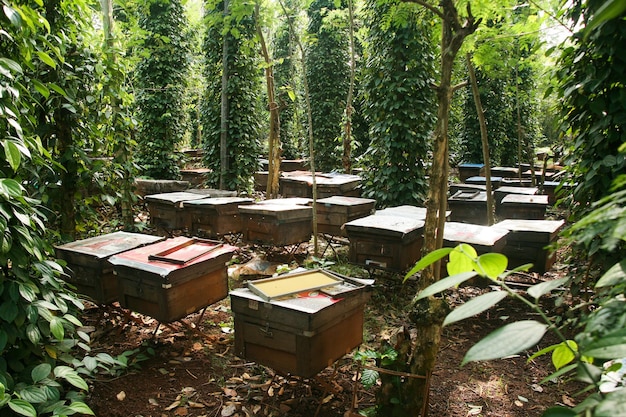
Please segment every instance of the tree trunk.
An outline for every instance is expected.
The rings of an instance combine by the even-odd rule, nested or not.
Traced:
[[[423,253],[428,253],[443,246],[443,235],[447,205],[447,193],[449,169],[448,154],[448,128],[452,94],[457,87],[452,86],[452,71],[455,58],[466,37],[472,34],[480,23],[480,19],[476,21],[471,12],[470,3],[467,4],[467,16],[462,24],[453,0],[441,0],[441,10],[423,0],[410,0],[427,8],[439,16],[442,20],[441,59],[440,68],[441,79],[437,89],[438,109],[434,137],[433,158],[430,175],[430,187],[426,203],[427,211],[425,224]],[[449,309],[442,298],[429,297],[411,306],[410,322],[414,325],[416,337],[409,339],[410,351],[409,373],[416,377],[406,379],[406,383],[400,385],[402,396],[405,400],[404,413],[400,415],[425,417],[428,413],[428,397],[430,377],[435,365],[440,342],[442,322]],[[423,271],[420,281],[420,287],[425,288],[439,279],[440,264],[438,263]]]
[[[281,157],[280,130],[279,108],[275,100],[274,79],[272,63],[259,22],[259,2],[255,4],[256,25],[256,30],[260,41],[262,54],[266,64],[265,71],[268,99],[268,103],[270,114],[270,123],[268,145],[268,179],[266,191],[267,198],[277,198],[279,190],[279,181]]]
[[[300,39],[295,30],[292,14],[288,12],[282,0],[278,1],[288,21],[288,23],[293,34],[300,53],[300,59],[304,76],[303,81],[304,93],[307,112],[308,126],[309,163],[310,170],[312,175],[312,195],[313,199],[312,210],[312,224],[313,234],[314,256],[317,257],[319,253],[317,230],[317,197],[316,178],[313,135],[312,114],[311,106],[308,83],[306,75],[306,66],[304,58],[305,54],[305,50]]]
[[[228,120],[229,106],[227,90],[228,84],[228,63],[229,35],[228,33],[224,35],[223,43],[222,60],[221,110],[220,139],[220,164],[219,187],[221,189],[226,189],[226,177],[229,167],[227,142],[228,144]],[[226,18],[229,13],[229,0],[224,0],[224,17]]]
[[[342,163],[345,173],[350,174],[352,169],[351,166],[351,154],[352,138],[351,134],[352,128],[352,114],[353,110],[352,106],[355,78],[355,56],[354,29],[354,25],[353,4],[352,0],[348,0],[349,22],[350,48],[351,53],[350,62],[350,77],[348,94],[346,102],[346,112],[345,133],[343,141],[343,150]]]
[[[494,202],[491,181],[490,160],[488,139],[486,122],[482,105],[480,98],[478,86],[473,65],[469,53],[466,57],[473,95],[479,122],[481,135],[483,158],[485,166],[487,205],[487,215],[488,225],[494,225]]]

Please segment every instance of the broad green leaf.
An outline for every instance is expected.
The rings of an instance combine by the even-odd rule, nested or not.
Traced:
[[[41,334],[36,324],[31,323],[27,326],[26,330],[26,334],[28,338],[31,342],[32,343],[36,345],[37,344],[41,341]]]
[[[626,388],[622,388],[606,394],[604,398],[598,404],[594,411],[594,417],[613,417],[626,415]]]
[[[69,408],[76,413],[84,414],[89,415],[95,415],[93,411],[83,402],[77,401],[70,403]]]
[[[550,352],[554,351],[560,344],[555,344],[544,348],[530,356],[527,360],[527,362],[529,362],[538,357]]]
[[[598,280],[595,286],[597,288],[607,287],[615,285],[626,281],[626,259],[614,265]]]
[[[98,362],[95,357],[87,356],[83,359],[83,362],[88,371],[92,371],[97,368],[98,364]]]
[[[541,340],[547,329],[548,325],[532,320],[523,320],[506,325],[492,332],[469,349],[464,358],[462,364],[472,361],[488,360],[497,359],[512,355],[533,347]]]
[[[22,192],[23,188],[18,182],[12,179],[4,178],[0,180],[0,188],[2,192],[6,193],[9,197],[18,198],[22,196]]]
[[[0,57],[0,65],[8,69],[13,72],[18,73],[22,73],[22,69],[20,65],[16,62],[7,58],[3,57]]]
[[[572,362],[576,357],[574,352],[578,352],[578,347],[575,341],[571,340],[566,340],[568,341],[560,343],[552,353],[552,362],[556,370],[558,370]]]
[[[575,417],[579,414],[577,413],[571,409],[558,406],[560,407],[552,407],[548,409],[543,412],[542,417]]]
[[[42,51],[36,51],[36,53],[40,60],[46,64],[47,65],[53,68],[56,68],[56,63],[46,52]]]
[[[479,273],[488,277],[492,279],[497,279],[499,275],[505,272],[508,264],[508,260],[506,256],[502,254],[498,253],[486,253],[479,256],[477,260],[477,264],[479,268]]]
[[[456,308],[449,314],[448,314],[443,323],[443,326],[474,316],[490,308],[506,297],[508,295],[506,291],[493,291],[474,298],[467,302]]]
[[[405,281],[416,273],[446,256],[454,249],[452,248],[440,248],[428,254],[419,260],[411,270],[405,275],[404,281]]]
[[[73,372],[65,373],[63,376],[64,379],[72,385],[78,388],[86,391],[88,390],[88,386],[84,379],[79,376],[75,371],[71,371]]]
[[[47,400],[46,391],[41,387],[31,386],[19,391],[20,398],[25,400],[32,404],[38,404],[43,403]]]
[[[14,9],[5,4],[4,6],[3,4],[3,9],[4,13],[11,23],[11,24],[17,28],[19,28],[21,25],[22,20],[18,12]]]
[[[607,0],[598,10],[594,16],[590,19],[584,30],[584,36],[586,37],[597,27],[606,21],[619,17],[626,9],[626,3],[622,0]]]
[[[476,272],[465,272],[463,273],[447,277],[438,281],[421,291],[416,298],[416,301],[427,297],[458,285],[477,275]]]
[[[32,80],[32,82],[35,88],[43,97],[47,99],[48,98],[50,94],[50,90],[44,84],[37,80]]]
[[[621,358],[626,357],[626,340],[622,337],[605,337],[586,347],[583,353],[584,356],[589,356],[594,358],[609,359]]]
[[[24,400],[18,399],[11,399],[8,404],[10,409],[22,416],[31,417],[36,417],[37,413],[35,409],[31,404]]]
[[[62,319],[58,318],[59,317],[54,317],[50,322],[50,329],[52,333],[57,340],[63,340],[64,336],[64,329]]]
[[[67,97],[67,94],[63,88],[56,84],[52,83],[50,83],[49,86],[50,88],[59,94],[65,97]]]
[[[528,288],[527,293],[533,298],[537,299],[555,289],[560,287],[569,281],[570,278],[561,278],[536,284]]]
[[[364,369],[362,373],[361,380],[362,383],[366,388],[374,386],[376,384],[379,377],[379,373],[377,371],[369,369]]]
[[[18,308],[16,304],[10,300],[6,300],[0,307],[0,318],[7,322],[13,322],[18,314]]]
[[[474,248],[467,244],[460,244],[451,251],[449,255],[449,260],[446,266],[449,275],[454,275],[475,270],[475,259],[477,258],[477,254]]]
[[[31,372],[31,376],[34,382],[36,383],[46,378],[50,375],[52,369],[50,364],[45,363],[44,363],[37,365]]]

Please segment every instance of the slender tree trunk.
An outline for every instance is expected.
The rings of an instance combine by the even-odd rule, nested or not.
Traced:
[[[260,41],[262,54],[266,63],[265,67],[265,71],[268,99],[268,103],[270,114],[270,123],[268,145],[268,179],[266,193],[270,198],[277,198],[279,190],[279,181],[281,157],[280,130],[280,126],[279,109],[275,99],[274,79],[272,63],[259,22],[259,2],[255,4],[256,25],[256,30]]]
[[[317,195],[316,178],[313,135],[312,113],[311,106],[308,82],[306,76],[305,51],[300,39],[295,29],[291,15],[287,10],[282,0],[279,0],[280,5],[287,19],[300,53],[300,59],[304,76],[303,81],[305,100],[307,112],[308,126],[308,134],[309,156],[310,156],[309,165],[312,176],[312,195],[313,199],[312,210],[312,225],[313,233],[314,255],[316,258],[319,252],[317,230]]]
[[[229,104],[227,91],[229,74],[228,71],[228,61],[229,57],[228,53],[229,45],[229,34],[224,34],[222,54],[222,74],[221,97],[221,109],[220,140],[220,165],[219,188],[222,189],[226,189],[225,178],[229,169],[228,150],[228,124]],[[224,17],[226,18],[229,13],[229,0],[224,0]]]
[[[424,232],[424,241],[423,252],[428,253],[442,246],[447,204],[447,193],[449,169],[448,154],[448,128],[452,94],[456,88],[452,84],[452,71],[455,58],[466,37],[472,34],[481,22],[475,19],[471,12],[470,4],[467,2],[467,15],[463,21],[459,17],[454,0],[440,0],[440,9],[422,0],[410,0],[427,8],[442,19],[441,59],[440,68],[441,80],[436,89],[438,102],[437,120],[434,133],[434,141],[433,158],[430,175],[430,187],[426,203],[427,211]],[[447,303],[441,298],[430,297],[411,306],[410,319],[416,330],[417,338],[405,338],[404,344],[408,346],[399,349],[409,351],[409,373],[415,376],[401,385],[403,399],[405,403],[404,410],[406,416],[426,416],[428,412],[428,396],[431,372],[434,368],[439,348],[442,323],[448,311]],[[438,280],[440,267],[439,263],[424,270],[420,279],[420,287],[424,288]]]
[[[132,205],[134,200],[133,189],[133,183],[131,163],[129,156],[131,154],[126,143],[126,135],[118,131],[117,127],[120,116],[119,102],[117,98],[113,96],[111,106],[113,107],[112,116],[112,122],[116,142],[114,156],[114,161],[122,168],[122,175],[120,187],[120,192],[122,196],[120,204],[121,204],[122,221],[126,230],[132,230],[134,223],[134,216]],[[115,52],[115,44],[113,16],[113,7],[112,0],[100,0],[101,9],[103,17],[103,28],[105,40],[105,47],[107,58],[114,66],[117,59]]]
[[[343,141],[343,151],[342,162],[345,173],[351,173],[351,154],[352,138],[351,134],[352,130],[352,115],[353,109],[352,104],[354,91],[355,75],[355,59],[354,24],[353,4],[352,0],[348,0],[349,22],[350,49],[351,53],[350,62],[350,73],[349,88],[346,103],[346,112],[345,133]]]
[[[488,225],[494,225],[494,202],[492,190],[491,179],[490,162],[489,147],[487,131],[487,127],[476,78],[474,68],[472,64],[470,55],[468,53],[466,56],[468,70],[471,82],[471,86],[479,122],[481,135],[483,158],[485,166],[487,205],[487,213]]]

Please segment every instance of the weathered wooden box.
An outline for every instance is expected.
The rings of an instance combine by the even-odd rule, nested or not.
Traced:
[[[67,281],[77,287],[77,292],[86,296],[100,304],[107,304],[118,300],[119,296],[117,279],[113,272],[113,267],[108,261],[109,257],[128,250],[163,240],[164,237],[120,231],[76,241],[55,247],[56,257],[67,261],[68,275]]]
[[[482,184],[477,184],[455,183],[450,183],[448,189],[450,197],[460,191],[467,192],[472,192],[479,191],[477,192],[486,191],[486,186]]]
[[[458,165],[459,178],[461,182],[465,182],[466,179],[471,177],[483,175],[484,171],[484,164],[480,163],[463,163]]]
[[[239,206],[239,210],[241,214],[244,240],[264,245],[279,246],[286,246],[306,242],[311,239],[312,231],[312,208],[307,206],[293,204],[289,205],[277,204],[255,204]]]
[[[254,200],[250,198],[236,197],[219,197],[217,198],[208,198],[183,202],[183,210],[187,212],[191,219],[191,223],[190,230],[192,235],[203,237],[209,237],[214,238],[225,235],[239,233],[242,231],[242,221],[238,206],[253,204]]]
[[[495,227],[509,230],[507,242],[502,252],[509,259],[509,268],[511,268],[530,263],[534,264],[531,270],[541,273],[544,273],[550,269],[554,263],[556,254],[547,249],[549,245],[557,240],[558,234],[562,229],[565,222],[562,220],[538,220],[508,219],[497,223]]]
[[[501,252],[505,247],[508,233],[508,229],[492,226],[487,226],[455,222],[446,222],[444,226],[444,246],[449,247],[454,247],[461,243],[465,243],[469,244],[475,248],[478,254],[493,252]]]
[[[316,207],[317,211],[317,229],[318,233],[324,233],[333,236],[348,236],[343,227],[344,224],[350,221],[370,215],[375,211],[376,200],[356,197],[335,196],[319,199],[318,198]]]
[[[488,225],[487,204],[487,193],[480,191],[459,191],[448,199],[448,208],[451,212],[450,217],[450,221],[484,225]]]
[[[499,188],[495,189],[494,193],[494,197],[496,204],[497,209],[501,202],[504,197],[510,194],[527,195],[535,195],[538,191],[538,187],[508,186],[500,186]]]
[[[499,166],[497,167],[491,167],[490,170],[491,175],[494,177],[510,178],[514,178],[519,177],[519,168],[511,167],[503,167]]]
[[[315,181],[317,192],[317,198],[324,198],[332,196],[347,196],[358,197],[360,194],[359,187],[361,180],[359,176],[350,174],[330,173],[317,173],[315,176]],[[287,174],[283,174],[280,179],[280,186],[281,194],[287,197],[302,197],[313,198],[313,175],[308,172],[297,171]]]
[[[150,223],[155,227],[170,230],[188,229],[191,225],[191,220],[189,214],[183,211],[183,202],[199,199],[208,197],[202,194],[185,191],[178,192],[164,193],[148,195],[144,197],[146,202],[150,217]]]
[[[114,267],[114,271],[118,278],[120,293],[120,306],[150,316],[163,323],[173,322],[225,298],[228,294],[228,286],[226,262],[230,260],[236,248],[219,242],[181,236],[125,252],[111,257],[109,261]]]
[[[486,185],[486,177],[482,176],[473,176],[475,177],[466,178],[465,183],[469,184],[473,184]],[[497,188],[502,185],[501,184],[504,178],[500,177],[492,176],[491,175],[490,180],[492,190]]]
[[[382,215],[395,216],[406,217],[415,219],[420,220],[426,220],[427,210],[425,207],[421,207],[408,205],[400,205],[402,206],[389,207],[379,210],[374,213],[377,215]],[[451,212],[446,210],[446,219],[450,216]]]
[[[498,216],[503,219],[528,219],[541,220],[545,218],[546,209],[548,205],[548,195],[532,195],[510,194],[502,198],[498,212]]]
[[[354,290],[336,297],[319,291],[306,291],[287,298],[266,300],[247,288],[233,290],[230,294],[231,306],[234,317],[235,337],[235,353],[241,357],[272,368],[283,373],[295,375],[306,378],[314,376],[360,345],[363,339],[364,306],[370,295],[369,286],[355,286]]]
[[[421,256],[421,250],[423,242],[423,231],[424,221],[419,219],[397,216],[379,215],[375,214],[348,222],[344,226],[350,242],[349,249],[349,258],[350,262],[368,267],[380,268],[399,271],[403,271],[412,266]]]
[[[206,181],[211,170],[207,168],[197,168],[195,169],[181,169],[180,171],[181,177],[183,181],[187,181],[193,186],[200,186]]]

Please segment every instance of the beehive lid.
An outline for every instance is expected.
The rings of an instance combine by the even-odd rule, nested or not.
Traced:
[[[541,205],[548,206],[548,195],[534,195],[512,194],[508,194],[502,199],[501,204],[513,204],[536,205]]]
[[[187,191],[193,194],[200,194],[204,198],[211,198],[232,197],[236,197],[238,192],[231,190],[227,190],[207,188],[194,188]]]
[[[421,234],[424,224],[423,220],[406,217],[380,215],[374,214],[345,223],[345,228],[348,233],[354,232],[358,233],[361,232],[376,235],[395,237],[404,239],[409,236],[417,234]]]
[[[243,205],[238,207],[241,214],[251,214],[262,215],[274,218],[278,220],[297,220],[312,219],[312,208],[307,206],[293,204],[289,205],[277,204],[267,204],[263,205],[259,204],[255,204],[251,205]]]
[[[219,197],[215,198],[205,198],[194,200],[184,201],[183,204],[185,206],[221,206],[237,204],[251,204],[255,201],[251,198],[237,197]]]
[[[464,181],[467,183],[480,184],[486,184],[486,177],[482,176],[474,176],[472,177],[468,178]],[[495,176],[491,176],[490,178],[492,183],[497,182],[501,182],[503,178],[501,177]]]
[[[505,228],[490,226],[485,226],[456,222],[446,222],[444,226],[444,241],[454,244],[467,243],[471,245],[477,245],[491,247],[500,243],[507,235],[509,231]]]
[[[295,205],[308,206],[312,200],[311,198],[299,197],[292,197],[288,198],[284,198],[270,199],[260,201],[255,204],[262,205],[283,205],[290,206]]]
[[[185,201],[195,200],[204,198],[208,197],[205,195],[199,194],[186,191],[177,192],[154,194],[145,196],[145,200],[149,202],[170,204],[171,205],[176,205]]]
[[[425,220],[426,216],[427,209],[423,207],[420,207],[408,205],[403,205],[399,206],[393,207],[388,207],[384,209],[376,211],[376,215],[394,216],[398,216],[409,217],[421,220]]]
[[[317,199],[317,203],[322,205],[329,206],[335,205],[338,206],[346,206],[373,205],[377,202],[375,200],[371,199],[357,197],[339,196],[332,196],[320,199]]]
[[[123,266],[138,270],[149,272],[165,278],[173,272],[181,269],[213,260],[223,255],[235,252],[235,247],[215,241],[181,236],[121,253],[110,258],[109,262],[115,266]]]
[[[512,194],[533,195],[537,194],[539,188],[535,187],[510,186],[501,186],[494,191],[497,193]]]
[[[164,237],[137,233],[132,233],[120,231],[72,242],[55,247],[59,250],[78,253],[91,256],[100,259],[104,259],[116,254],[145,245],[164,240]]]
[[[486,192],[482,191],[472,190],[460,190],[448,199],[451,202],[462,202],[466,201],[477,202],[487,202],[487,196]]]
[[[506,219],[493,226],[496,227],[506,229],[510,231],[509,237],[509,241],[518,241],[539,242],[548,243],[554,240],[565,224],[565,220],[537,220],[515,219]]]

